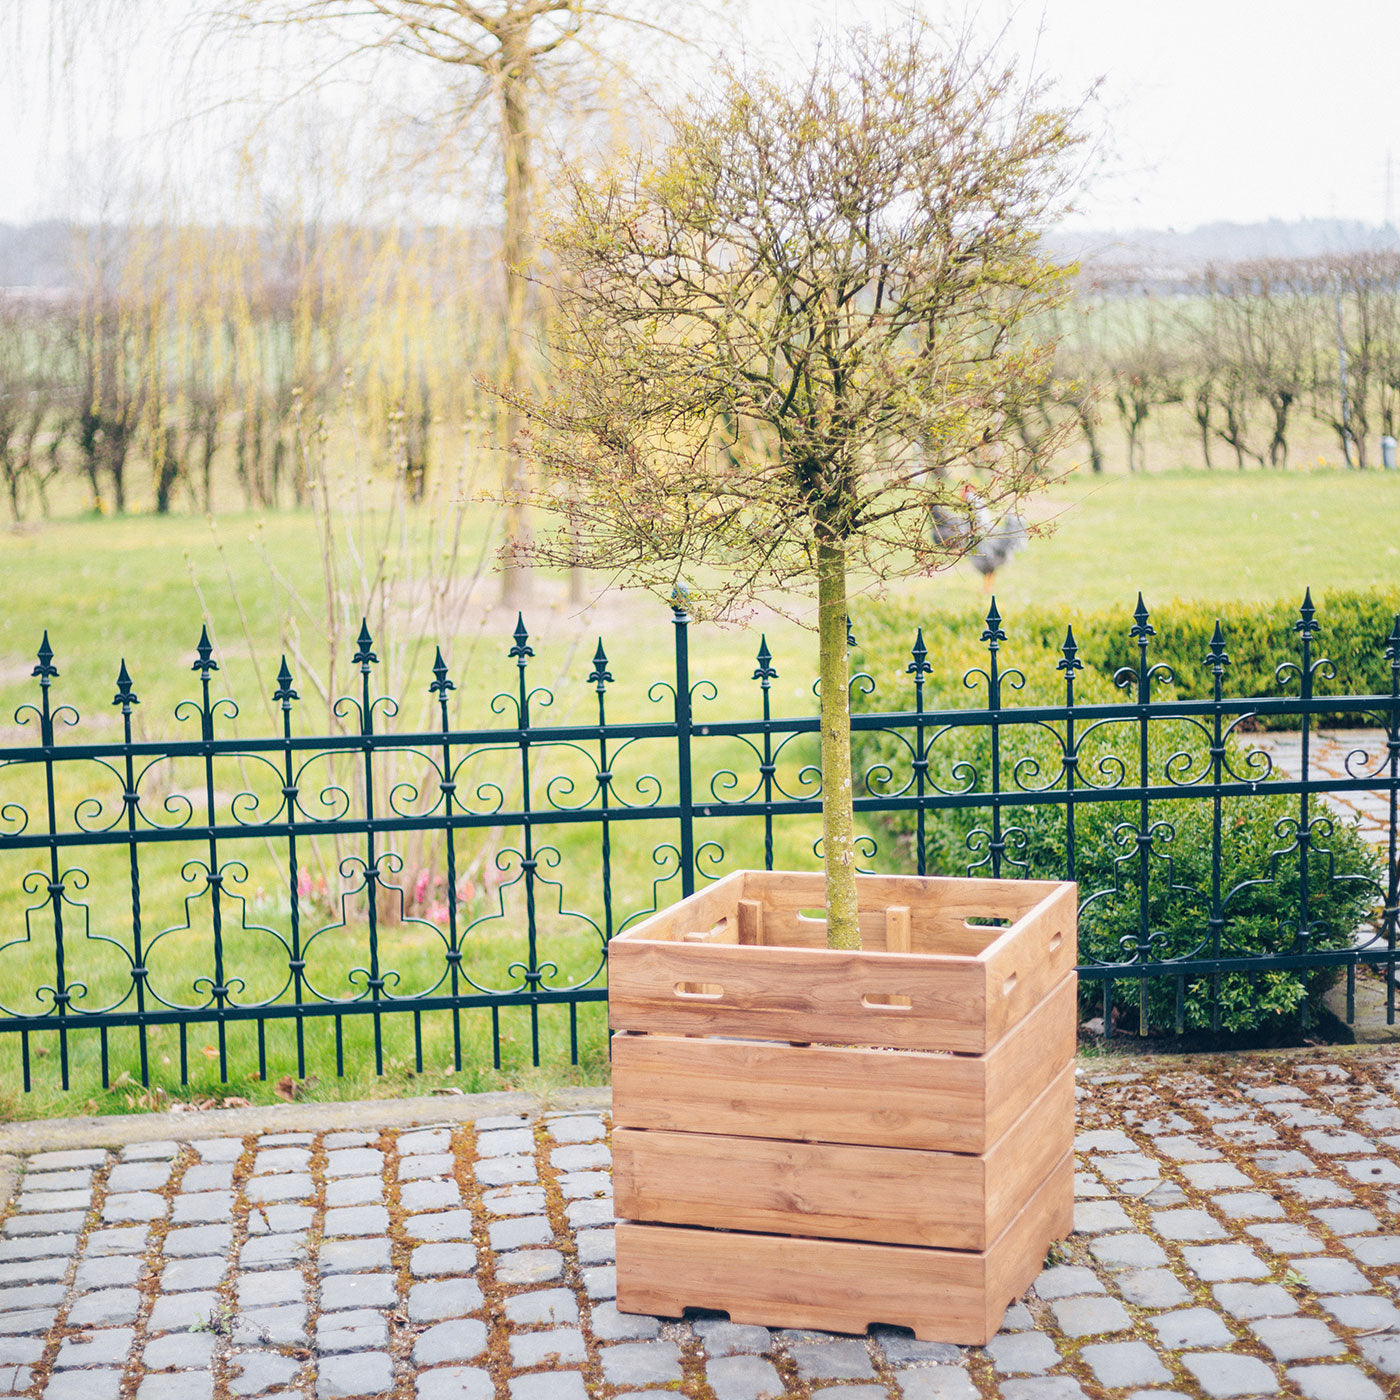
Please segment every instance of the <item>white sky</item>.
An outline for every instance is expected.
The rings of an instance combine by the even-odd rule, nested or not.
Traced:
[[[1204,222],[1323,217],[1353,218],[1372,224],[1400,216],[1400,0],[1054,0],[1030,0],[1014,8],[1003,0],[988,0],[974,11],[975,23],[992,33],[1005,25],[1009,45],[1075,96],[1103,80],[1092,116],[1102,134],[1103,163],[1082,200],[1076,222],[1098,228],[1191,227]],[[2,0],[10,15],[0,21],[0,46],[11,58],[0,63],[0,220],[16,222],[47,215],[90,214],[108,190],[160,183],[159,162],[174,152],[188,182],[194,171],[212,185],[229,176],[217,134],[243,122],[217,116],[195,132],[177,125],[175,115],[215,94],[210,72],[235,89],[248,74],[233,49],[205,47],[195,91],[170,25],[195,7],[185,0]],[[838,25],[876,18],[892,6],[878,0],[737,0],[751,45],[779,54],[815,22]],[[66,69],[56,59],[68,40],[53,42],[49,14],[57,2],[70,29],[84,35]],[[961,18],[967,11],[927,0],[929,12]],[[1396,156],[1395,188],[1387,207],[1387,159]],[[98,9],[118,16],[104,26],[90,23]],[[151,139],[174,131],[173,143]]]

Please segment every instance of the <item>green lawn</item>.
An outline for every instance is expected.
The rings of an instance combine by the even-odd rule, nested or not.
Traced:
[[[125,657],[139,692],[138,738],[184,733],[172,710],[199,687],[190,667],[202,620],[188,559],[207,605],[223,668],[217,678],[240,702],[239,734],[266,733],[288,585],[314,601],[298,630],[308,662],[325,653],[324,623],[317,620],[321,562],[309,516],[225,517],[216,550],[206,522],[187,518],[81,519],[13,532],[0,539],[7,604],[0,616],[0,744],[31,743],[34,729],[9,722],[15,707],[36,694],[29,674],[40,637],[47,627],[61,674],[53,693],[83,713],[74,737],[114,737],[119,716],[111,704],[118,662]],[[1187,472],[1072,479],[1035,503],[1031,518],[1055,526],[1000,573],[997,600],[1014,640],[1016,607],[1026,604],[1081,609],[1120,606],[1126,621],[1139,588],[1154,607],[1172,600],[1300,598],[1303,591],[1393,583],[1400,575],[1400,474]],[[663,603],[601,590],[585,610],[566,604],[563,580],[544,578],[531,616],[531,681],[555,692],[552,707],[536,704],[538,722],[586,722],[596,716],[596,692],[585,680],[600,633],[609,654],[609,718],[667,717],[669,699],[649,700],[648,684],[670,676],[673,628]],[[448,1017],[424,1018],[426,1085],[467,1090],[606,1074],[601,1009],[581,1013],[581,1067],[567,1071],[568,1016],[552,1009],[541,1015],[543,1075],[533,1069],[528,1013],[503,1013],[504,1065],[491,1068],[487,1015],[463,1015],[465,1071],[453,1072]],[[752,676],[760,629],[766,633],[780,674],[773,693],[775,713],[811,712],[814,641],[797,623],[766,610],[746,628],[692,627],[692,679],[712,678],[719,698],[696,701],[699,720],[756,714],[759,692]],[[456,682],[454,722],[469,727],[508,722],[488,710],[491,694],[515,688],[517,669],[506,655],[515,618],[491,606],[497,586],[490,574],[450,596],[443,648]],[[179,1002],[211,967],[203,903],[185,920],[179,862],[195,852],[182,845],[143,851],[143,900],[148,933],[168,927],[153,985]],[[19,1094],[15,1037],[0,1038],[0,1113],[13,1115],[150,1106],[131,1084],[100,1091],[96,1036],[73,1042],[74,1094],[56,1093],[56,1045],[34,1043],[36,1092]],[[400,723],[413,728],[426,721],[432,645],[406,645],[424,630],[409,583],[425,546],[411,538],[393,541],[404,585],[388,592],[375,638],[388,688],[405,701]],[[414,1077],[411,1017],[386,1019],[390,1075],[373,1076],[369,1022],[362,1016],[344,1022],[345,1079],[337,1079],[331,1026],[323,1021],[307,1034],[313,1097],[399,1092]],[[125,961],[101,936],[129,940],[129,879],[122,847],[74,853],[89,875],[90,937],[75,956],[95,999],[124,986]],[[254,990],[275,990],[286,957],[257,924],[285,933],[284,853],[254,837],[235,853],[249,865],[247,931],[230,936],[238,971]],[[257,1062],[252,1028],[231,1031],[236,1075],[221,1088],[207,1026],[187,1039],[191,1097],[225,1092],[264,1101],[292,1061],[289,1028],[271,1028],[269,1083],[248,1077]],[[565,907],[602,921],[597,831],[560,823],[539,836],[559,848]],[[645,908],[657,873],[651,850],[675,834],[644,823],[616,830],[612,854],[620,908]],[[506,919],[482,926],[470,944],[471,969],[487,985],[504,985],[524,946],[518,885],[506,893]],[[32,1008],[32,988],[53,977],[47,912],[36,917],[34,942],[0,951],[0,1001]],[[363,911],[352,909],[342,929],[332,890],[321,913],[320,972],[334,991],[364,957]],[[542,956],[557,961],[564,982],[593,970],[598,944],[587,922],[557,914],[542,923]],[[425,986],[438,960],[433,934],[421,925],[389,924],[385,955],[410,986]],[[964,568],[898,588],[931,610],[984,610],[981,578]],[[42,851],[22,859],[0,847],[0,939],[22,937],[26,909],[39,901],[19,885]],[[473,914],[491,908],[483,877],[494,855],[518,835],[489,829],[464,842],[458,859],[482,887]],[[673,755],[666,746],[640,745],[617,768],[620,780],[673,779]],[[120,801],[110,777],[91,767],[59,777],[60,812],[95,793]],[[729,867],[761,859],[761,830],[752,823],[720,833],[712,821],[699,834],[724,840]],[[177,1094],[180,1047],[173,1031],[154,1032],[149,1051],[156,1080]],[[813,822],[780,826],[776,862],[810,864]],[[536,802],[549,776],[588,782],[587,762],[566,756],[538,760]],[[135,1072],[134,1034],[121,1031],[109,1043],[112,1077]],[[42,793],[11,776],[0,779],[0,801],[21,800],[42,821]],[[303,682],[298,727],[322,730],[328,717],[312,686]],[[164,775],[160,793],[203,792],[197,765]],[[484,547],[487,522],[473,518],[463,552],[469,577]],[[326,842],[303,859],[331,879],[343,849]],[[405,879],[439,867],[441,848],[416,847]],[[218,785],[225,799],[245,783],[272,800],[265,780],[227,772]],[[353,622],[346,614],[339,661],[344,679]],[[732,745],[735,773],[751,770],[752,756]],[[792,751],[789,778],[814,755],[809,748]]]

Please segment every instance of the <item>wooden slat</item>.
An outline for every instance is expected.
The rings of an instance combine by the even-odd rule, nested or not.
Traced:
[[[609,1013],[613,1029],[884,1046],[977,1053],[988,1047],[984,967],[974,960],[813,949],[633,942],[616,938],[609,947]],[[677,995],[676,987],[698,984],[724,988],[719,999],[701,1001]],[[909,997],[912,1006],[897,1008],[864,1004],[865,997]]]
[[[1068,1065],[987,1154],[973,1155],[868,1146],[617,1128],[613,1135],[615,1214],[629,1220],[971,1250],[985,1249],[1073,1143],[1073,1068]]]
[[[1077,1036],[1077,982],[1072,973],[1029,1015],[983,1057],[823,1046],[796,1049],[785,1044],[623,1033],[612,1040],[613,1118],[617,1126],[977,1153],[987,1151],[1074,1055]]]
[[[909,907],[904,905],[888,906],[885,911],[885,952],[908,953],[912,951],[911,934],[911,919]]]
[[[763,908],[761,901],[740,898],[737,902],[736,919],[739,944],[754,946],[764,943]]]
[[[734,1322],[863,1333],[874,1322],[909,1327],[922,1340],[983,1346],[999,1327],[1005,1308],[1034,1281],[1051,1240],[1067,1231],[1072,1203],[1072,1155],[1063,1157],[1014,1220],[985,1254],[622,1222],[616,1228],[619,1311],[676,1317],[689,1307],[723,1310]]]
[[[1077,967],[1077,885],[1064,884],[1017,928],[1015,937],[1002,940],[987,956],[987,1031],[990,1044],[1025,1017],[1053,987]]]

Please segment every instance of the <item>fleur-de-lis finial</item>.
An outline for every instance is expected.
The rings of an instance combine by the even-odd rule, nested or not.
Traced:
[[[766,634],[762,634],[756,658],[758,665],[753,674],[752,678],[760,681],[762,688],[766,689],[770,687],[771,680],[777,678],[779,672],[771,665],[772,655],[766,640]]]
[[[533,649],[528,646],[529,635],[523,620],[523,613],[518,613],[516,627],[513,634],[515,644],[508,653],[509,658],[517,659],[517,663],[522,669],[526,664],[526,659],[534,655]]]
[[[1134,625],[1130,630],[1129,636],[1138,640],[1140,646],[1146,647],[1147,638],[1156,635],[1155,630],[1150,624],[1149,619],[1150,615],[1144,601],[1142,593],[1139,592],[1136,606],[1133,613]]]
[[[191,665],[191,671],[200,671],[202,679],[208,680],[210,673],[219,669],[219,665],[212,657],[213,648],[209,637],[207,624],[202,626],[201,635],[196,647],[198,659]]]
[[[448,667],[442,655],[440,645],[435,650],[435,659],[431,669],[435,678],[429,687],[430,694],[444,695],[448,691],[456,689],[455,684],[448,678]]]
[[[928,650],[922,634],[921,626],[917,631],[916,639],[911,650],[912,661],[906,668],[906,674],[918,676],[931,673],[932,668],[927,660]]]
[[[49,679],[58,676],[59,672],[52,664],[54,654],[46,628],[37,655],[38,664],[33,668],[31,675],[40,679],[42,685],[47,686]]]
[[[272,699],[280,704],[285,711],[291,708],[291,702],[300,698],[298,693],[293,687],[293,677],[285,654],[283,654],[277,678],[277,687],[272,694]]]
[[[132,708],[139,703],[139,699],[134,692],[134,684],[128,672],[124,658],[122,658],[116,683],[117,692],[112,701],[113,706],[121,706],[123,714],[129,714]]]
[[[980,639],[989,643],[991,648],[995,650],[1000,642],[1006,640],[1007,634],[1001,627],[1002,619],[993,596],[986,617],[986,627]]]
[[[604,691],[606,684],[614,679],[607,669],[608,662],[601,637],[600,636],[593,659],[593,667],[587,678],[589,682],[594,684],[601,695]]]
[[[1061,647],[1062,657],[1056,664],[1056,668],[1065,673],[1067,678],[1072,677],[1073,673],[1084,668],[1084,663],[1077,658],[1079,649],[1072,630],[1072,626],[1067,626],[1065,638]]]
[[[352,663],[360,666],[362,671],[367,675],[370,664],[377,663],[378,658],[373,649],[373,640],[367,624],[367,617],[362,619],[362,625],[357,640],[357,649],[352,658]]]
[[[849,614],[846,615],[847,643],[848,647],[855,647],[857,644],[852,629],[852,620]]]
[[[1392,630],[1388,639],[1385,655],[1390,662],[1393,668],[1400,669],[1400,614],[1397,614],[1394,619]]]
[[[1295,625],[1295,629],[1304,639],[1310,639],[1318,634],[1320,627],[1315,621],[1316,609],[1311,599],[1310,588],[1305,590],[1305,597],[1299,611],[1299,620]]]
[[[1229,664],[1229,659],[1222,627],[1218,618],[1215,624],[1206,661],[1213,674],[1222,675]]]

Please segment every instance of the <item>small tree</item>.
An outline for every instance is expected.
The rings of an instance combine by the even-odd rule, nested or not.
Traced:
[[[542,402],[507,393],[526,418],[525,450],[542,465],[527,501],[555,524],[523,548],[531,561],[603,569],[667,596],[680,584],[697,615],[725,615],[768,590],[816,589],[819,636],[824,859],[830,946],[858,947],[846,622],[848,573],[865,572],[877,580],[932,571],[976,543],[976,527],[1037,484],[1036,466],[1011,425],[1017,412],[1036,400],[1053,351],[1047,314],[1065,295],[1064,274],[1038,253],[1038,232],[1066,189],[1073,119],[966,44],[942,47],[922,22],[885,36],[860,31],[822,55],[801,86],[728,72],[716,97],[672,118],[671,141],[656,161],[631,155],[597,179],[574,178],[570,213],[547,238],[559,275],[554,397]],[[932,506],[969,519],[955,543],[929,529]],[[977,476],[976,492],[961,492],[958,472]]]

